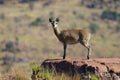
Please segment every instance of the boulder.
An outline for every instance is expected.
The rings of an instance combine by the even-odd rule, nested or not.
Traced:
[[[44,61],[43,62],[41,65],[42,67],[46,69],[50,69],[54,68],[56,71],[56,72],[60,73],[64,73],[63,72],[68,74],[71,75],[71,76],[77,74],[75,73],[85,74],[89,73],[97,75],[100,78],[106,80],[114,80],[112,79],[117,80],[120,76],[120,58],[95,58],[91,59],[87,60],[89,59],[73,58],[69,58],[65,59],[48,59]],[[107,79],[104,79],[105,78]]]

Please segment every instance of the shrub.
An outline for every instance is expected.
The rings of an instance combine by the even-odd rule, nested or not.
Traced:
[[[0,4],[4,4],[4,0],[0,0]]]
[[[120,24],[120,12],[117,17],[117,20]]]
[[[5,14],[3,13],[0,14],[0,19],[3,19],[1,20],[5,19]]]
[[[109,10],[104,10],[102,13],[101,18],[104,19],[113,20],[117,20],[118,14],[116,11],[111,10],[107,9]]]
[[[89,27],[92,33],[96,33],[99,29],[99,25],[95,23],[91,23]]]
[[[91,80],[99,80],[97,76],[93,74],[92,76],[91,74]]]
[[[79,80],[99,80],[97,76],[94,74],[83,74],[81,73],[80,77],[81,79]]]
[[[53,19],[54,17],[54,12],[52,10],[49,14],[49,17]]]
[[[32,80],[41,78],[42,79],[46,79],[44,80],[48,79],[46,80],[52,80],[55,74],[55,73],[54,69],[48,70],[49,69],[46,70],[38,65],[33,63],[31,66],[33,71],[32,77],[31,75]],[[34,77],[35,76],[37,77]]]
[[[20,49],[16,46],[18,46],[18,42],[16,41],[17,42],[9,41],[5,43],[5,49],[3,49],[3,51],[7,51],[15,53],[20,51]]]
[[[36,1],[39,1],[37,0],[19,0],[19,2],[24,3]]]
[[[40,18],[36,18],[36,20],[32,21],[31,24],[33,26],[38,26],[43,25],[43,20]]]
[[[93,3],[89,4],[86,6],[89,8],[95,8],[96,5]]]
[[[5,46],[7,50],[11,50],[14,46],[14,43],[11,41],[10,41],[6,43]]]
[[[29,8],[30,10],[34,10],[34,3],[32,2],[29,3]]]
[[[119,23],[116,27],[116,31],[119,32],[120,32],[120,25]]]

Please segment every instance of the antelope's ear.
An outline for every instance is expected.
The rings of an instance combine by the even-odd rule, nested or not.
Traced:
[[[56,21],[59,22],[59,18],[56,18]]]
[[[52,22],[52,20],[53,19],[49,18],[49,22]]]

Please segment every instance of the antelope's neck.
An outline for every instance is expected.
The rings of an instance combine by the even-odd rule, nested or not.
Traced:
[[[59,27],[55,27],[54,29],[53,27],[54,32],[57,37],[59,37],[60,31],[58,28]]]

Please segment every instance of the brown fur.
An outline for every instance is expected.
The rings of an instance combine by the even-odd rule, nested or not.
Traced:
[[[58,24],[59,20],[57,17],[56,20],[53,21],[52,19],[49,19],[50,24],[51,23],[55,34],[59,40],[59,41],[63,43],[64,49],[64,53],[63,58],[64,60],[66,56],[66,52],[67,44],[73,44],[80,43],[88,49],[88,53],[87,58],[88,60],[90,55],[91,49],[89,43],[89,41],[91,37],[91,35],[88,31],[84,30],[77,30],[71,29],[73,30],[67,30],[59,31],[58,27],[57,26],[57,22]]]

